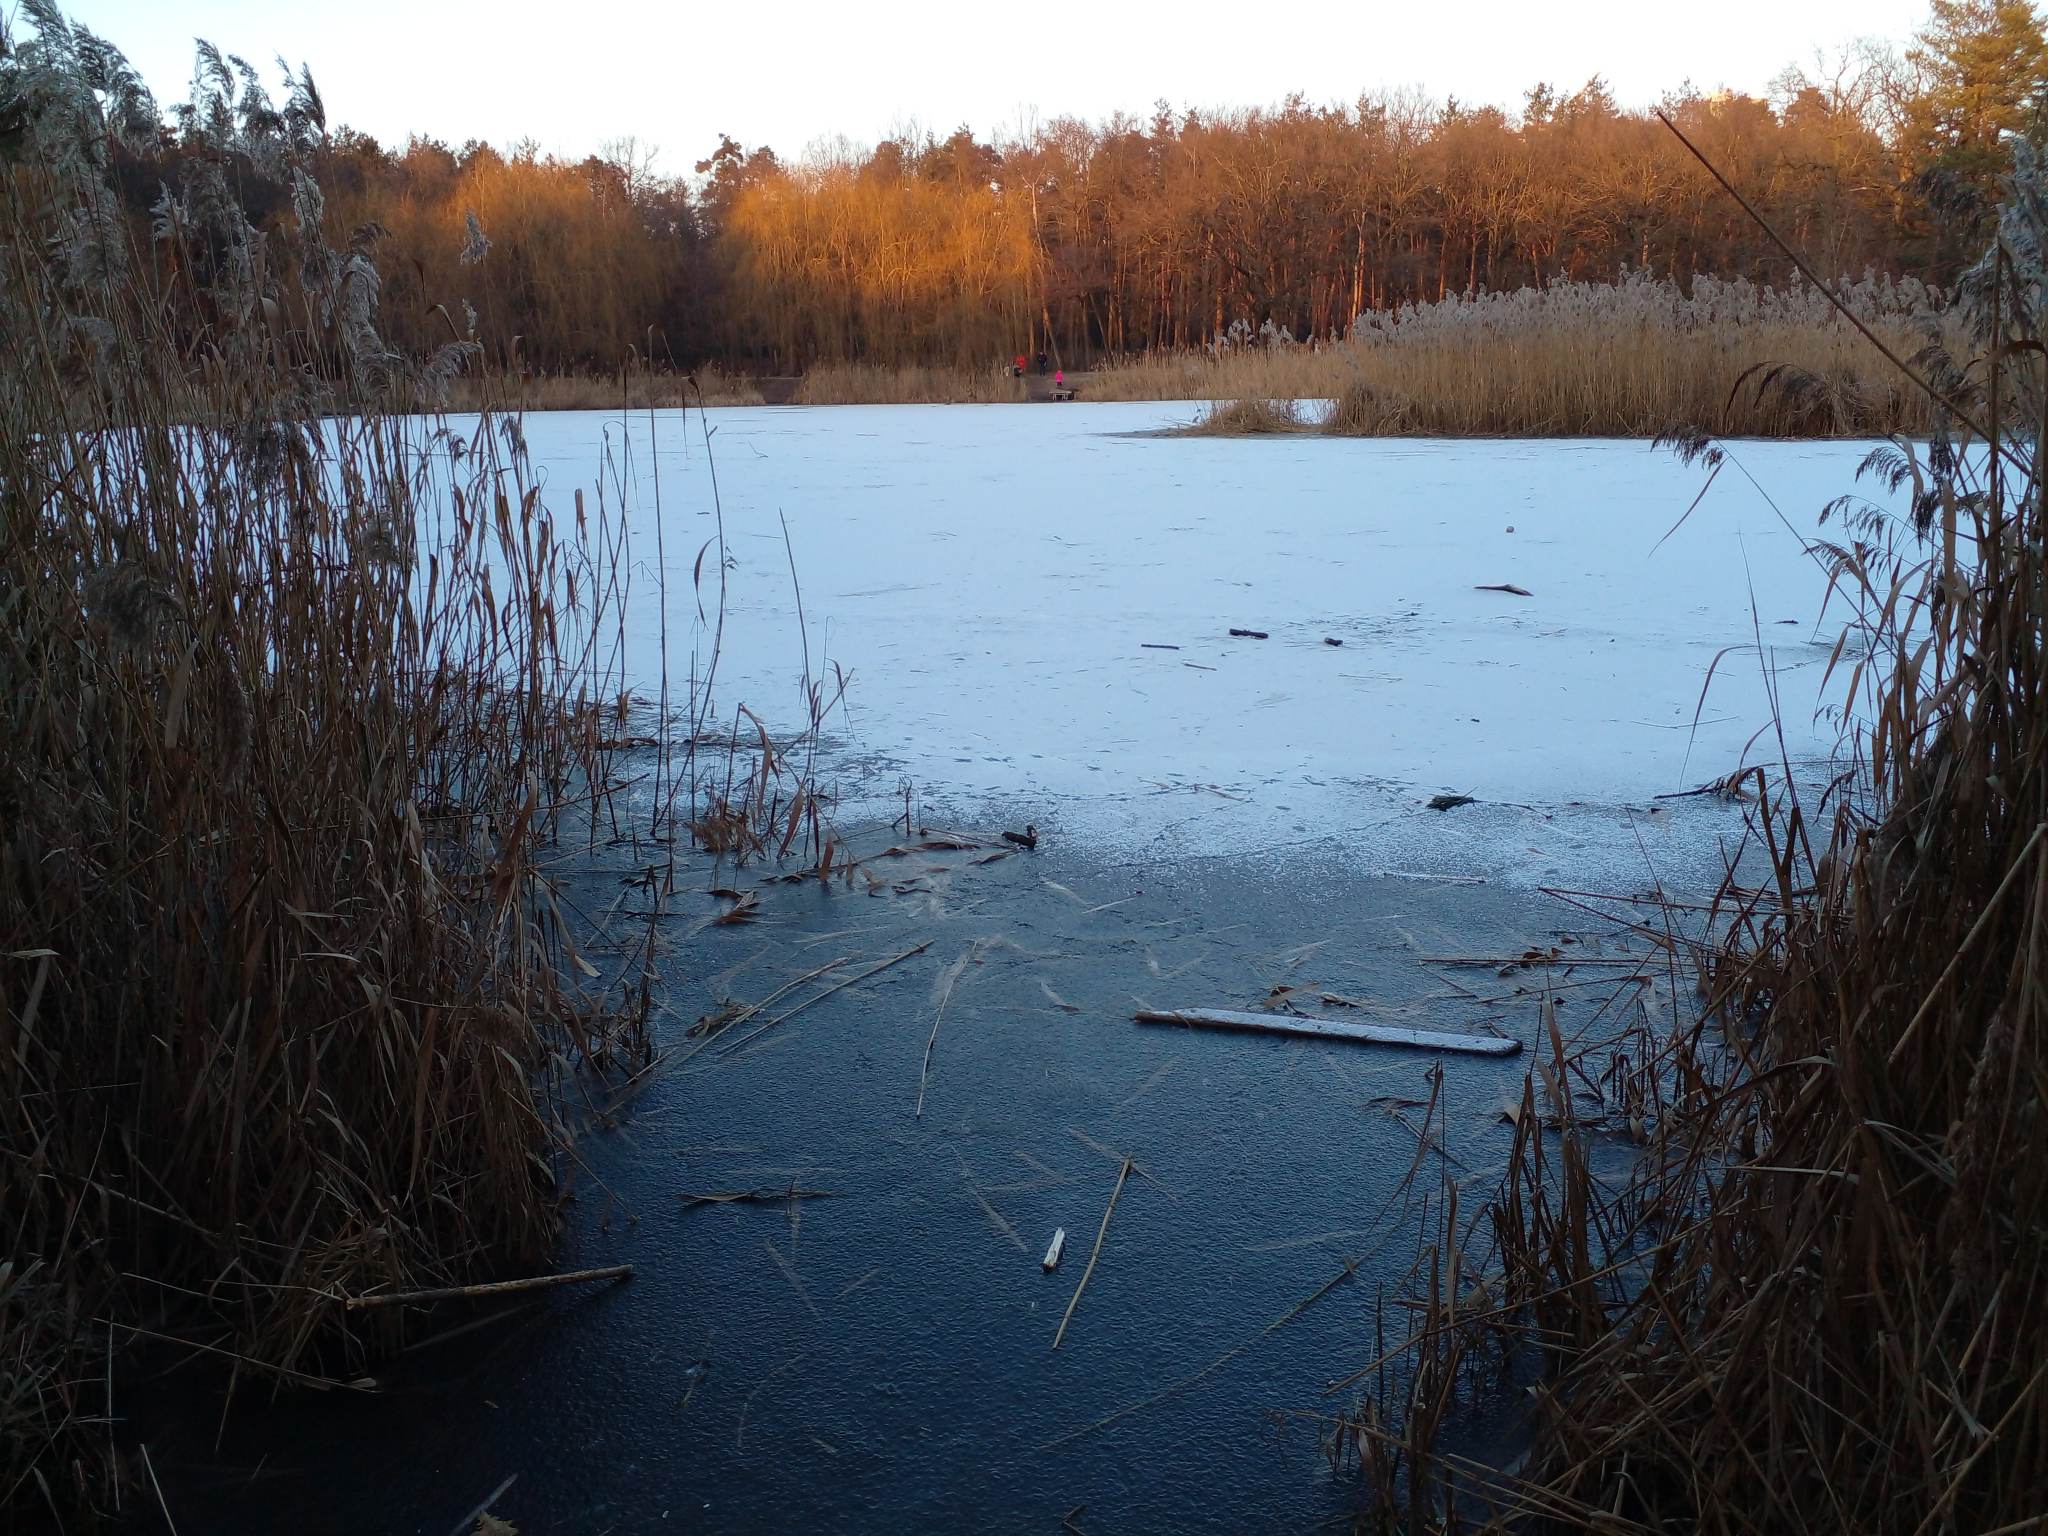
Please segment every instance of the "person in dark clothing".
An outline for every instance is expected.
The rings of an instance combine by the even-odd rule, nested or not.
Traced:
[[[1046,353],[1042,351],[1037,355],[1037,372],[1043,377],[1048,371],[1048,358]]]

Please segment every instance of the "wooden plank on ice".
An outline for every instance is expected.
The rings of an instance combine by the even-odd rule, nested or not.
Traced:
[[[1488,1035],[1454,1034],[1389,1025],[1282,1014],[1208,1009],[1142,1010],[1134,1016],[1141,1023],[1214,1028],[1416,1048],[1451,1053],[1504,1056],[1518,1053],[1522,1049],[1520,1040]]]
[[[1058,1228],[1054,1233],[1042,1263],[1042,1268],[1049,1273],[1057,1268],[1063,1255],[1066,1237],[1064,1228]]]

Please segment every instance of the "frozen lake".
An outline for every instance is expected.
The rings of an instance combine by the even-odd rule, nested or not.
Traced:
[[[1007,820],[1128,854],[1250,852],[1341,832],[1378,867],[1449,866],[1522,882],[1596,876],[1619,860],[1640,872],[1639,836],[1712,867],[1711,843],[1735,821],[1724,808],[1679,801],[1651,814],[1652,796],[1693,787],[1778,747],[1752,738],[1768,719],[1764,668],[1775,673],[1794,760],[1825,759],[1835,731],[1813,717],[1838,623],[1816,624],[1826,581],[1800,548],[1826,502],[1848,489],[1868,444],[1748,442],[1676,533],[1706,475],[1641,442],[1173,438],[1157,435],[1200,407],[1144,404],[723,410],[708,418],[732,561],[730,605],[717,691],[724,719],[742,702],[775,726],[800,722],[803,660],[788,558],[801,579],[814,674],[829,659],[852,674],[847,708],[833,719],[831,771],[852,817],[890,803],[909,779],[935,822]],[[711,527],[711,477],[700,417],[529,416],[526,440],[551,487],[592,483],[607,444],[641,510],[629,673],[646,683],[660,654],[648,521],[657,479],[668,532],[670,667],[678,679],[702,668],[706,637],[691,591],[692,565]],[[1419,809],[1437,791],[1471,794],[1495,812],[1439,817]]]
[[[442,1533],[513,1473],[498,1512],[535,1530],[1301,1530],[1350,1522],[1360,1487],[1325,1456],[1329,1425],[1365,1388],[1336,1385],[1376,1357],[1441,1181],[1455,1178],[1476,1210],[1505,1160],[1528,1054],[1499,1060],[1134,1025],[1136,1007],[1256,1007],[1287,995],[1429,1030],[1490,1030],[1537,1045],[1545,996],[1573,1041],[1665,1028],[1691,1008],[1691,988],[1627,932],[1534,889],[1560,880],[1615,894],[1712,888],[1743,807],[1650,797],[1727,774],[1767,716],[1758,649],[1778,680],[1791,755],[1814,768],[1834,739],[1809,719],[1834,632],[1815,623],[1824,584],[1771,503],[1803,531],[1851,481],[1863,445],[1740,444],[1710,496],[1665,540],[1704,478],[1644,444],[1170,439],[1153,434],[1195,407],[1121,406],[724,410],[710,419],[733,567],[718,698],[785,727],[803,719],[793,550],[812,650],[853,674],[826,756],[850,838],[886,880],[764,887],[756,923],[708,928],[712,886],[756,878],[688,862],[661,925],[658,1047],[675,1052],[610,1132],[581,1142],[562,1265],[635,1264],[631,1284],[553,1296],[380,1367],[383,1388],[244,1414],[216,1445],[216,1415],[177,1404],[155,1462],[181,1515],[208,1529]],[[699,421],[532,416],[525,434],[559,516],[611,449],[640,522],[625,671],[650,694],[661,670],[651,518],[659,469],[674,678],[705,665],[691,572],[715,524]],[[688,1020],[893,956],[903,960],[765,1036],[692,1052]],[[979,833],[1036,822],[1037,854],[883,853],[906,778],[933,822]],[[558,876],[581,912],[634,915],[640,850],[570,849]],[[1052,1348],[1124,1155],[1139,1163],[1063,1345]],[[1449,1432],[1456,1447],[1498,1452],[1519,1399],[1507,1384]],[[606,932],[585,947],[611,980],[639,962],[635,938]],[[819,1198],[692,1207],[691,1191],[825,1190]],[[1067,1265],[1048,1276],[1038,1259],[1055,1228],[1068,1232]],[[1445,789],[1481,802],[1439,815],[1423,802]],[[1417,1156],[1431,1096],[1434,1154]],[[1500,966],[1539,946],[1555,963]]]

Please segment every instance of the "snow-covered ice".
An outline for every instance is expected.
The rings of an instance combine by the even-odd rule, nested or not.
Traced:
[[[1800,549],[1826,501],[1849,489],[1867,444],[1747,442],[1680,528],[1706,476],[1645,442],[1184,438],[1156,432],[1199,411],[1193,404],[728,409],[700,416],[531,415],[525,437],[559,510],[569,486],[595,484],[607,444],[637,506],[628,675],[650,686],[659,654],[652,518],[657,474],[666,535],[671,675],[701,671],[708,637],[691,580],[711,529],[713,462],[733,564],[717,699],[785,727],[801,722],[803,653],[782,519],[800,580],[813,674],[834,661],[852,676],[845,711],[831,722],[832,770],[852,815],[900,799],[905,778],[931,811],[1045,825],[1111,848],[1196,854],[1268,848],[1344,830],[1381,867],[1448,866],[1533,879],[1567,876],[1650,837],[1706,858],[1739,818],[1709,801],[1650,803],[1760,757],[1776,761],[1763,673],[1775,673],[1794,760],[1825,759],[1836,730],[1814,714],[1839,624],[1820,621],[1826,577]],[[1482,806],[1435,816],[1421,802],[1444,790],[1474,795]],[[1268,631],[1269,640],[1230,638],[1231,627]]]

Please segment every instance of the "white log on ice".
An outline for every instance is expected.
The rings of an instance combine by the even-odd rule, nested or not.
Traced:
[[[1057,1268],[1063,1255],[1066,1236],[1064,1228],[1058,1228],[1054,1233],[1042,1263],[1043,1269],[1049,1273]]]
[[[1210,1009],[1142,1010],[1134,1016],[1141,1023],[1203,1027],[1407,1047],[1452,1053],[1505,1056],[1521,1051],[1521,1041],[1500,1036],[1445,1033],[1390,1025],[1283,1014]]]

